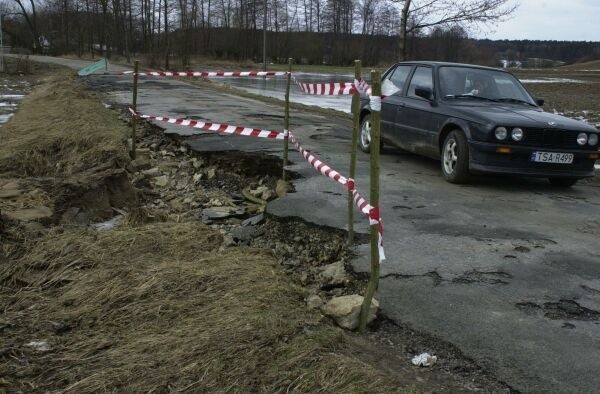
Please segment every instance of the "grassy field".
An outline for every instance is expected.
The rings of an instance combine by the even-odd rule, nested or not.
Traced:
[[[556,112],[575,119],[584,120],[600,128],[600,61],[591,62],[551,69],[527,70],[514,70],[515,74],[524,81],[532,80],[541,82],[529,83],[525,82],[526,87],[537,97],[545,98],[544,110],[552,112]]]

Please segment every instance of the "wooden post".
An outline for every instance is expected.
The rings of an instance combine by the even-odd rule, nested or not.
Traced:
[[[134,64],[133,89],[133,93],[132,108],[134,112],[137,112],[137,96],[138,80],[139,62],[137,59]],[[132,159],[136,160],[136,116],[133,116],[131,122],[132,126],[130,155]]]
[[[380,123],[381,115],[380,110],[374,110],[371,107],[371,124],[370,161],[370,204],[374,207],[379,207],[379,164],[380,142]],[[371,246],[371,273],[361,309],[359,324],[359,331],[364,332],[366,328],[370,306],[374,294],[378,286],[379,272],[378,231],[378,225],[376,224],[370,226]],[[373,96],[377,97],[381,97],[381,77],[380,72],[372,70],[371,72],[372,92]]]
[[[360,94],[357,88],[352,99],[353,125],[350,165],[349,178],[355,179],[356,161],[357,147],[360,124]],[[354,206],[353,195],[351,191],[348,191],[348,245],[351,246],[354,240],[354,230],[353,226],[354,214]],[[361,77],[361,60],[355,60],[355,80],[360,81]]]
[[[285,98],[284,126],[284,130],[289,130],[289,100],[291,79],[292,65],[292,58],[288,58],[288,68],[286,89]],[[284,139],[283,162],[282,180],[285,182],[286,180],[286,172],[285,168],[288,163],[288,152],[289,138],[286,136]]]

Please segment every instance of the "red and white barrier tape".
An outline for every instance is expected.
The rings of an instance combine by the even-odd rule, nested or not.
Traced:
[[[369,219],[369,225],[378,225],[378,246],[379,264],[383,263],[385,259],[385,254],[383,246],[383,227],[378,208],[370,205],[358,192],[353,179],[345,177],[320,160],[315,156],[303,148],[293,134],[289,131],[289,138],[303,157],[319,172],[323,175],[332,179],[344,186],[353,194],[354,201],[362,213],[366,215]]]
[[[282,76],[287,74],[287,72],[263,71],[220,72],[222,71],[215,72],[197,71],[185,71],[183,72],[138,72],[137,76],[151,76],[174,77],[180,76],[193,77],[255,77],[278,76]],[[126,71],[121,74],[124,75],[135,74],[135,71]]]
[[[163,122],[200,129],[230,134],[235,134],[239,135],[273,139],[284,139],[286,134],[285,132],[266,130],[223,124],[212,123],[199,120],[195,120],[163,117],[161,116],[147,115],[136,112],[131,108],[128,110],[136,117],[144,119],[161,121]]]
[[[350,83],[340,82],[342,83],[306,83],[298,81],[292,74],[292,78],[304,93],[315,95],[347,95],[354,94],[356,91],[354,84]]]

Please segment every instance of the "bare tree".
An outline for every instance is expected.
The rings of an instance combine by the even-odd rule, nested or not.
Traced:
[[[33,49],[34,53],[37,52],[37,48],[39,43],[39,37],[37,25],[37,19],[36,8],[34,0],[30,0],[30,9],[31,17],[29,14],[25,6],[21,0],[15,0],[21,11],[21,12],[25,19],[27,24],[29,27],[33,36]]]
[[[511,16],[518,6],[515,0],[403,0],[403,5],[401,15],[399,38],[400,60],[406,60],[406,43],[408,34],[417,32],[421,30],[437,26],[450,25],[458,25],[467,30],[471,27],[483,24],[487,25],[496,24]]]

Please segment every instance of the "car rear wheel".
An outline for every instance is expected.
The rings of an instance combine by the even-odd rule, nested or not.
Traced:
[[[574,185],[578,182],[579,179],[577,178],[565,177],[567,178],[562,177],[564,178],[549,178],[550,183],[554,186],[558,187],[562,187],[565,188],[570,187]]]
[[[371,133],[371,115],[367,113],[363,118],[360,125],[359,140],[359,146],[362,151],[366,153],[370,153]]]
[[[444,177],[448,182],[460,184],[468,182],[470,178],[469,167],[469,153],[467,140],[463,132],[459,130],[452,130],[447,136],[444,142],[441,154],[442,158],[441,163],[442,172]]]
[[[367,114],[362,118],[360,126],[359,135],[359,139],[358,144],[361,150],[366,153],[370,153],[371,135],[371,130],[372,126],[371,119],[371,115]],[[380,139],[380,153],[385,153],[383,152],[384,146],[383,139]]]

